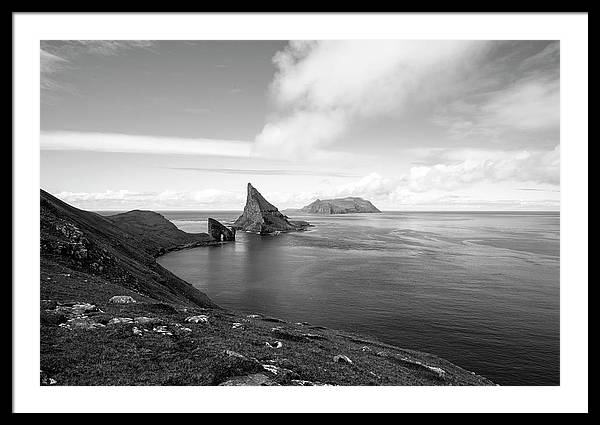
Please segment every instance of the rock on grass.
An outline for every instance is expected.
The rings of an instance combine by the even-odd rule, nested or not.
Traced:
[[[113,296],[109,301],[110,303],[119,304],[125,304],[134,303],[137,301],[130,296],[120,295],[122,296]]]
[[[242,376],[237,376],[229,379],[219,384],[221,386],[274,386],[279,385],[274,381],[269,378],[265,375],[260,373],[248,375]]]

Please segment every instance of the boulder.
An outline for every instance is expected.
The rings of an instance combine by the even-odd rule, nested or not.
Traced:
[[[47,325],[58,325],[67,322],[67,316],[61,312],[55,311],[40,311],[40,323]]]
[[[48,373],[44,372],[45,371],[40,371],[40,384],[43,385],[47,386],[48,385],[54,385],[58,382],[57,381],[49,376]]]
[[[92,330],[106,327],[104,325],[91,318],[87,317],[79,317],[71,319],[69,319],[66,323],[62,323],[58,326],[69,330],[78,329]]]
[[[153,328],[153,330],[154,332],[159,333],[165,335],[172,335],[172,332],[169,331],[167,327],[168,326],[157,326]]]
[[[81,304],[76,304],[71,307],[73,314],[78,315],[82,315],[86,313],[99,311],[98,307],[92,304],[88,303],[83,303]]]
[[[131,318],[123,317],[117,317],[113,318],[108,321],[108,325],[123,324],[130,324],[134,322],[135,321]]]
[[[191,323],[209,323],[209,317],[206,315],[199,315],[195,316],[191,316],[186,318],[185,321]]]
[[[119,296],[113,296],[109,301],[110,303],[121,304],[135,303],[137,301],[130,296],[121,295]]]
[[[320,382],[315,382],[306,380],[292,379],[290,384],[297,386],[330,386],[332,385],[322,383]]]
[[[269,342],[265,342],[265,345],[270,348],[280,349],[283,345],[280,341],[276,341],[272,344]]]
[[[337,363],[346,363],[351,364],[353,363],[351,359],[344,355],[337,355],[333,357],[333,361]]]
[[[229,379],[224,382],[220,383],[219,386],[268,386],[279,385],[265,375],[261,373],[257,373],[249,375],[241,376],[237,376]]]
[[[41,300],[40,303],[41,309],[44,310],[53,310],[57,307],[58,303],[56,301],[52,300]]]
[[[135,316],[134,321],[136,324],[157,324],[161,322],[161,319],[157,318],[153,318],[142,316],[138,317],[136,317]]]
[[[88,313],[92,313],[101,312],[96,306],[88,303],[81,304],[77,303],[72,305],[60,305],[56,307],[55,311],[62,313],[68,316],[69,318],[74,317],[79,317],[84,316]]]
[[[232,350],[226,350],[225,353],[228,357],[233,357],[245,360],[246,358],[246,357]]]

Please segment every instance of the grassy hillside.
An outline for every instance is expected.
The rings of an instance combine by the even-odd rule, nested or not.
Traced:
[[[276,318],[227,311],[218,307],[204,294],[158,265],[154,256],[172,249],[213,243],[206,234],[188,234],[179,230],[160,215],[152,212],[136,211],[109,217],[76,209],[41,191],[41,301],[40,310],[41,344],[40,380],[42,385],[492,385],[490,381],[430,354],[401,349],[362,337],[306,323],[288,323]]]

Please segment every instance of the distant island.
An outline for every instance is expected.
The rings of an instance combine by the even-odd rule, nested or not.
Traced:
[[[338,214],[361,213],[380,213],[382,212],[369,201],[358,197],[346,197],[344,198],[329,199],[323,200],[318,199],[310,204],[298,210],[294,210],[301,213],[316,214]]]

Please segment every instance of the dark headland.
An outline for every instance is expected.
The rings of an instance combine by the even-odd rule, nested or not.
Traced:
[[[40,372],[41,385],[493,385],[490,381],[431,354],[403,349],[360,336],[307,323],[289,323],[279,319],[257,314],[248,315],[220,308],[203,293],[159,265],[155,258],[172,250],[224,243],[204,233],[190,234],[182,231],[157,212],[136,211],[110,216],[104,216],[72,207],[42,190],[40,196],[41,305],[40,310],[41,349]],[[249,187],[250,209],[237,221],[255,231],[271,230],[271,226],[296,226]],[[213,234],[235,236],[227,227],[212,223]],[[257,227],[257,212],[263,215],[264,223]]]

